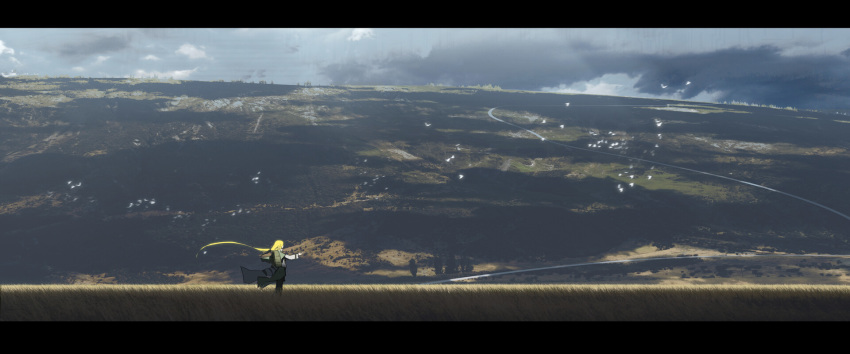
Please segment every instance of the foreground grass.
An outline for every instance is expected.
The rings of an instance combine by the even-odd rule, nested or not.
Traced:
[[[724,286],[564,285],[493,285],[449,284],[445,285],[287,285],[280,296],[271,289],[261,290],[251,286],[223,285],[0,285],[0,320],[5,321],[375,321],[654,321],[850,321],[850,286],[752,286]]]

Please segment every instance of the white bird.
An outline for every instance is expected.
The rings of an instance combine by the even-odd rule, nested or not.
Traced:
[[[564,127],[563,123],[561,126],[560,124],[560,128],[563,129]]]
[[[653,177],[650,175],[648,175],[647,178],[650,179]]]
[[[425,125],[426,127],[430,127],[431,125],[431,124],[426,122]]]
[[[667,85],[663,84],[661,84],[662,89],[663,88],[667,88]]]
[[[464,177],[464,175],[460,174],[459,177],[459,179],[463,179]]]

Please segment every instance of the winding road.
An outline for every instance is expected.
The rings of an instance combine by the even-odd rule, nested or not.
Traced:
[[[533,131],[503,120],[498,118],[493,115],[493,111],[500,107],[495,107],[488,110],[488,115],[495,120],[524,130],[540,138],[543,142],[547,142],[568,148],[623,158],[640,161],[701,174],[712,176],[763,189],[785,195],[802,201],[829,211],[850,221],[850,217],[836,210],[818,203],[795,195],[757,184],[720,175],[679,166],[667,164],[661,162],[626,156],[578,147],[565,144],[549,140],[537,133]]]

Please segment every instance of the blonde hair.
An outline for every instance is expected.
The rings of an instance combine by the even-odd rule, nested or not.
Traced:
[[[225,244],[235,244],[252,248],[262,252],[274,251],[282,249],[284,244],[282,240],[276,240],[273,245],[270,249],[260,248],[233,241],[226,241],[214,242],[206,245],[202,247],[196,254],[196,259],[201,251],[205,248],[216,245]]]
[[[284,244],[282,240],[276,240],[270,250],[274,251],[282,249]]]

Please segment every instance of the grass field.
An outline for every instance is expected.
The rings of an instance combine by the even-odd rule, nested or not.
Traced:
[[[448,285],[287,285],[279,295],[272,289],[258,289],[252,286],[220,285],[0,285],[0,321],[624,321],[850,321],[850,287],[805,285],[773,286],[728,286],[560,285],[491,285],[452,284]]]

